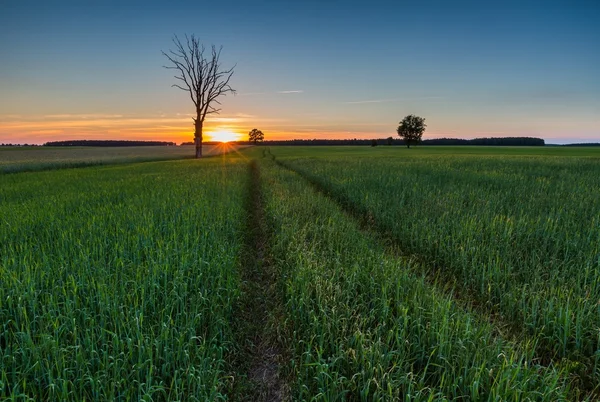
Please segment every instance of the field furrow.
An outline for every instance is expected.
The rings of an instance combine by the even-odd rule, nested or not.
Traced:
[[[249,162],[249,174],[246,207],[247,221],[245,231],[246,240],[241,254],[242,276],[241,295],[234,322],[235,334],[238,346],[232,360],[238,379],[234,385],[233,395],[235,400],[254,401],[289,401],[289,390],[282,368],[286,363],[287,351],[278,336],[283,320],[283,307],[280,293],[277,287],[278,280],[270,248],[272,240],[265,215],[264,196],[260,177],[261,173],[256,160]]]

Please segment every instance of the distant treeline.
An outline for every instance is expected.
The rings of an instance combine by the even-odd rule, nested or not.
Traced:
[[[26,144],[28,143],[20,144],[6,143],[2,143],[1,142],[0,147],[31,147],[40,146],[36,144]]]
[[[459,139],[447,138],[424,140],[421,142],[425,145],[473,145],[496,146],[544,146],[545,142],[544,139],[532,137],[501,137],[499,138],[477,138],[468,140],[464,139]]]
[[[507,146],[545,146],[544,140],[540,138],[526,137],[504,137],[502,138],[492,138],[460,139],[450,138],[430,139],[422,140],[418,145],[462,145]],[[405,145],[405,141],[401,139],[397,139],[390,137],[385,139],[305,139],[283,140],[276,140],[264,141],[263,143],[267,145],[290,145],[294,146],[317,145],[374,145],[374,141],[379,145]],[[238,144],[252,144],[251,142],[245,141],[237,141]]]
[[[175,146],[176,142],[156,141],[143,141],[121,140],[70,140],[66,141],[54,141],[45,143],[44,146],[58,146],[62,147],[69,146],[82,146],[105,147],[116,147],[139,146]]]
[[[567,144],[561,146],[574,147],[599,147],[600,145],[600,143],[575,143],[571,144]]]

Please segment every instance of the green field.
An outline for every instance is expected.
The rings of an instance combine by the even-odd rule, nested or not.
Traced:
[[[0,173],[14,173],[26,171],[34,171],[113,164],[189,158],[194,158],[194,146],[134,146],[132,147],[0,147]],[[240,148],[240,146],[204,145],[203,152],[207,155],[214,155],[229,151],[231,147]]]
[[[219,157],[140,163],[72,169],[58,157],[53,171],[0,174],[0,400],[313,400],[317,401],[386,400],[558,401],[600,400],[600,150],[588,148],[534,147],[378,147],[254,147]]]

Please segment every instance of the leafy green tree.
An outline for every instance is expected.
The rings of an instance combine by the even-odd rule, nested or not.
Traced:
[[[411,143],[416,143],[420,142],[426,127],[425,120],[424,118],[417,116],[411,114],[405,117],[399,124],[397,131],[398,135],[403,138],[408,148],[410,148]]]
[[[254,142],[255,146],[257,142],[262,142],[264,139],[264,135],[262,131],[255,128],[249,132],[249,141]]]

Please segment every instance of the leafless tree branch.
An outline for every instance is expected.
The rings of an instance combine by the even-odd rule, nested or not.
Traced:
[[[221,54],[222,46],[217,49],[213,44],[208,55],[206,49],[192,33],[189,37],[186,33],[184,43],[175,34],[173,38],[174,49],[162,53],[171,64],[163,67],[167,69],[176,70],[174,77],[179,82],[171,85],[188,93],[196,108],[196,117],[194,121],[196,129],[194,138],[202,140],[202,127],[207,114],[218,113],[222,109],[214,105],[221,105],[219,98],[230,93],[235,95],[236,91],[229,84],[234,72],[235,65],[227,70],[223,69],[219,61]]]

